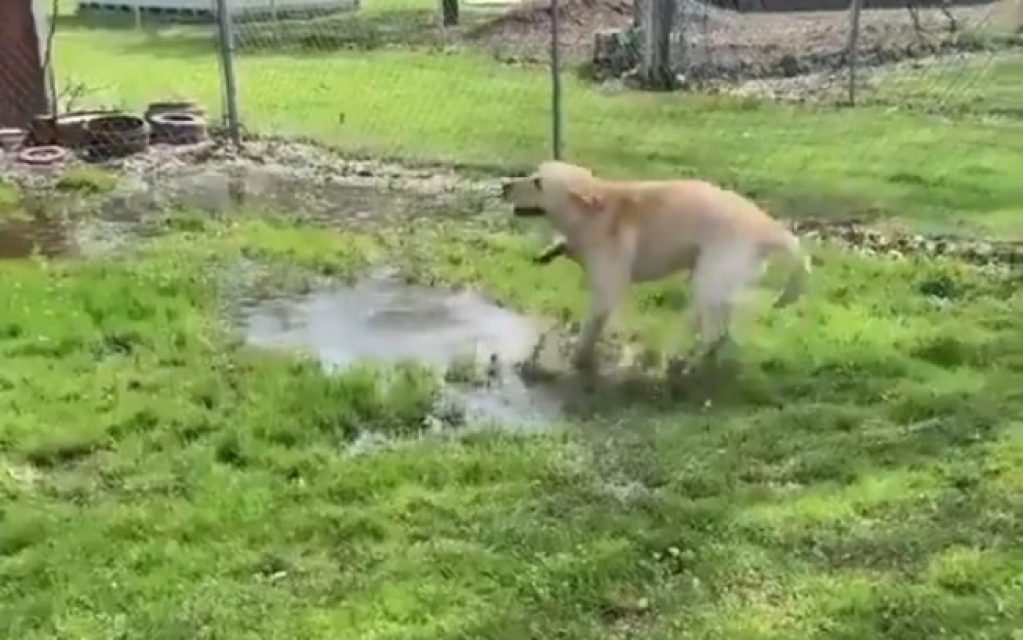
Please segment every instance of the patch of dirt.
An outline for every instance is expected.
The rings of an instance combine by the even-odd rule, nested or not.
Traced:
[[[551,10],[549,0],[529,0],[469,30],[466,34],[466,40],[507,56],[536,60],[549,60],[551,33]],[[577,59],[584,59],[588,56],[594,32],[604,29],[620,28],[632,23],[633,3],[629,0],[560,0],[559,5],[559,43],[570,56]]]
[[[848,69],[832,69],[790,77],[759,78],[740,82],[731,86],[721,88],[721,92],[734,95],[800,103],[810,101],[826,103],[846,103],[848,99]],[[988,52],[956,52],[949,55],[910,60],[871,69],[857,80],[858,102],[878,99],[878,90],[887,83],[899,81],[899,74],[911,71],[922,72],[955,72],[961,75],[977,72],[970,65],[979,62],[990,63],[999,58],[1013,59],[1018,57],[1018,53],[1005,54]],[[936,101],[932,104],[913,104],[913,110],[931,110],[941,113],[944,106],[942,102]]]
[[[91,255],[113,250],[163,231],[167,211],[183,210],[216,216],[250,208],[290,213],[295,219],[328,226],[381,225],[406,217],[424,215],[471,216],[480,213],[498,197],[500,180],[472,178],[444,168],[415,168],[385,162],[351,159],[315,145],[273,140],[251,140],[240,152],[225,144],[211,143],[188,147],[154,145],[147,152],[99,165],[113,177],[116,186],[106,193],[60,189],[62,176],[83,162],[73,157],[55,166],[34,166],[16,162],[12,155],[0,153],[0,180],[18,186],[19,195],[12,212],[0,218],[0,259],[32,256]]]
[[[685,22],[686,45],[679,71],[689,83],[709,84],[773,77],[789,77],[845,67],[850,18],[847,10],[785,13],[740,13],[686,0],[678,24]],[[975,50],[987,45],[974,38],[961,35],[985,24],[991,11],[990,5],[951,8],[958,29],[953,34],[947,17],[938,9],[920,8],[918,29],[907,9],[864,9],[861,18],[859,60],[866,67],[963,50]],[[465,39],[511,62],[533,62],[549,60],[551,11],[548,3],[530,2],[467,31]],[[602,30],[627,28],[632,22],[633,4],[630,0],[563,0],[559,13],[560,39],[566,60],[576,64],[590,61],[595,33]]]
[[[115,240],[145,235],[155,231],[146,226],[149,217],[178,206],[218,215],[247,205],[291,212],[299,219],[328,224],[386,224],[395,215],[476,214],[498,204],[500,178],[465,175],[447,167],[414,168],[386,162],[346,158],[330,150],[309,144],[271,140],[252,140],[240,151],[219,143],[186,150],[154,147],[147,153],[103,165],[120,178],[116,188],[109,193],[79,197],[55,197],[55,186],[62,176],[62,167],[31,167],[0,158],[0,179],[20,185],[25,193],[22,209],[26,215],[0,220],[0,257],[21,257],[36,249],[45,255],[92,253],[121,246]],[[945,255],[978,265],[1023,265],[1023,243],[953,235],[921,234],[858,220],[803,220],[792,223],[795,231],[878,256],[900,257],[913,254]],[[76,224],[83,217],[89,225]]]
[[[812,220],[793,221],[790,226],[797,233],[804,237],[826,241],[869,257],[900,259],[915,255],[934,257],[942,256],[954,258],[966,263],[983,268],[1004,268],[1017,269],[1023,266],[1023,242],[972,238],[949,234],[921,234],[889,225],[868,224],[859,221]]]
[[[137,224],[152,215],[179,208],[215,214],[251,207],[291,212],[297,218],[328,224],[375,224],[396,215],[471,215],[480,211],[499,194],[499,180],[469,178],[448,169],[407,167],[385,162],[349,159],[315,145],[271,140],[251,140],[239,151],[225,144],[213,143],[187,148],[156,145],[147,152],[100,165],[117,177],[114,190],[102,194],[63,192],[58,187],[62,174],[82,161],[73,158],[62,165],[43,167],[22,164],[0,154],[0,178],[19,187],[23,195],[20,207],[28,219],[46,217],[45,224],[24,220],[11,222],[12,235],[18,235],[18,254],[28,238],[52,229],[51,220],[87,218]]]
[[[384,190],[399,190],[422,194],[439,194],[461,192],[484,194],[496,193],[499,180],[470,178],[444,167],[412,167],[384,161],[348,158],[328,149],[310,143],[272,139],[247,140],[240,151],[219,140],[192,146],[153,145],[147,152],[98,164],[101,168],[116,172],[122,179],[116,190],[123,191],[141,183],[157,186],[181,177],[203,173],[222,178],[243,175],[247,172],[284,175],[308,187],[329,184]],[[64,164],[52,166],[32,166],[17,162],[12,155],[0,152],[0,178],[28,189],[54,189],[65,169],[83,163],[73,157]]]

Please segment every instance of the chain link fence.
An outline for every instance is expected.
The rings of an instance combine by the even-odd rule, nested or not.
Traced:
[[[863,5],[858,40],[850,37],[851,11],[838,0],[556,0],[557,12],[549,3],[506,0],[138,0],[133,4],[25,0],[26,15],[14,14],[2,26],[6,50],[0,58],[0,84],[5,87],[2,116],[9,125],[45,111],[46,92],[59,112],[112,108],[150,117],[156,137],[179,142],[200,136],[201,117],[235,135],[309,139],[356,153],[398,158],[501,166],[534,161],[559,150],[562,127],[568,148],[585,153],[602,136],[611,147],[622,143],[614,134],[622,122],[638,116],[668,131],[678,110],[651,107],[650,88],[793,102],[878,104],[934,111],[988,110],[1004,116],[1020,115],[1019,90],[991,81],[1000,60],[1012,58],[1023,17],[1022,0],[1002,0],[994,4],[879,7],[880,0]],[[29,39],[31,11],[46,18]],[[850,82],[850,61],[855,50],[859,71]],[[52,76],[49,92],[39,84],[48,73]],[[43,77],[31,70],[41,64]]]
[[[233,14],[230,24],[238,89],[239,119],[248,130],[283,137],[307,136],[354,151],[392,156],[427,157],[455,161],[460,158],[444,153],[449,141],[464,136],[515,136],[515,127],[494,126],[518,120],[529,130],[521,133],[529,139],[548,132],[535,126],[536,118],[516,118],[516,113],[532,113],[549,109],[546,78],[538,80],[524,74],[512,75],[507,82],[492,82],[485,52],[467,52],[476,30],[501,13],[502,5],[464,3],[459,7],[457,25],[445,25],[438,4],[419,1],[356,4],[356,0],[331,0],[331,5],[319,9],[278,7],[273,13]],[[485,111],[488,121],[475,126]]]

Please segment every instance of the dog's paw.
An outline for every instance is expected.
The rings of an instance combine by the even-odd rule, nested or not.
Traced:
[[[674,356],[667,360],[665,368],[665,374],[670,379],[676,380],[685,378],[692,374],[693,369],[692,365],[686,357]]]
[[[576,351],[573,355],[571,362],[573,367],[578,371],[583,372],[593,372],[596,368],[597,362],[596,355],[592,349],[582,349]]]

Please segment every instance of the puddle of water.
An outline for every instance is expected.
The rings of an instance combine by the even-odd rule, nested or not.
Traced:
[[[552,389],[526,384],[511,370],[511,365],[529,358],[539,337],[538,329],[529,319],[497,306],[472,291],[457,292],[405,285],[385,276],[378,276],[349,287],[317,292],[293,299],[278,299],[256,303],[245,310],[242,324],[249,343],[262,347],[299,349],[313,354],[328,368],[336,369],[359,362],[392,363],[402,360],[415,360],[441,369],[472,354],[483,367],[495,354],[503,369],[499,380],[488,386],[451,385],[450,392],[465,406],[469,418],[524,426],[548,421],[560,415],[563,405]]]
[[[74,220],[61,215],[37,215],[17,217],[0,221],[0,260],[26,258],[34,254],[49,258],[65,256],[95,255],[116,250],[144,235],[142,225],[138,223],[127,223],[100,219]]]
[[[24,258],[36,253],[46,257],[51,257],[76,253],[78,249],[73,227],[60,218],[36,216],[23,218],[17,217],[0,221],[0,259],[13,259]]]
[[[36,251],[47,257],[111,250],[140,237],[150,235],[149,223],[153,216],[174,208],[189,208],[220,215],[247,205],[330,224],[372,222],[396,214],[418,215],[450,211],[454,196],[444,193],[421,193],[391,189],[372,178],[344,178],[344,182],[319,179],[284,169],[263,166],[219,167],[186,166],[159,177],[126,175],[115,191],[98,199],[63,198],[28,196],[19,205],[25,214],[22,218],[0,221],[0,259],[25,257]]]
[[[132,203],[124,202],[112,206],[121,210],[160,209],[170,204],[212,212],[223,212],[245,206],[256,206],[270,210],[323,221],[369,220],[378,216],[406,212],[420,213],[444,209],[447,199],[438,194],[427,195],[393,189],[374,183],[361,184],[354,180],[339,181],[319,179],[284,169],[261,166],[245,166],[225,168],[192,167],[147,184],[140,184],[124,196]]]

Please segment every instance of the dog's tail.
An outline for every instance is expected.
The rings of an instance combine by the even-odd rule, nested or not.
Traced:
[[[773,304],[774,309],[786,307],[798,300],[806,288],[806,283],[811,271],[811,257],[803,251],[798,237],[787,229],[780,228],[773,247],[784,252],[790,269],[789,276],[783,290]]]

